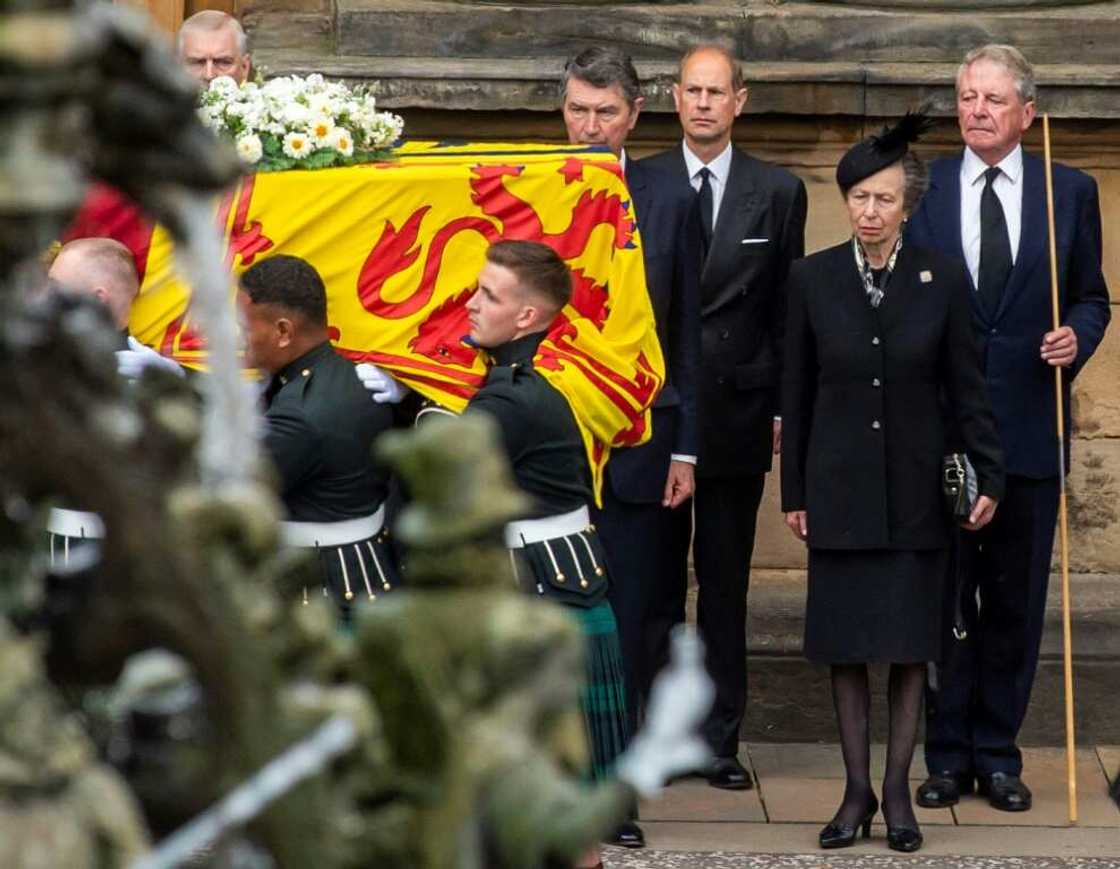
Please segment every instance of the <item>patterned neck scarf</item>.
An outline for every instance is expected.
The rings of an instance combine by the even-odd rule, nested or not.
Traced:
[[[852,237],[852,247],[857,269],[860,273],[869,302],[873,308],[879,307],[902,245],[902,237],[900,233],[887,260],[880,284],[876,286],[874,280],[873,270],[861,245],[856,236]]]

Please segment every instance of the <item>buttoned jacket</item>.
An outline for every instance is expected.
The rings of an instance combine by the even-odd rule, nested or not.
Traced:
[[[970,284],[963,264],[911,245],[903,245],[879,308],[870,305],[848,241],[793,263],[787,288],[788,308],[783,376],[782,510],[806,510],[810,547],[830,549],[926,549],[947,546],[949,526],[941,488],[941,463],[947,444],[946,414],[958,426],[979,480],[980,493],[999,499],[1004,488],[1002,457],[979,360],[969,305]]]

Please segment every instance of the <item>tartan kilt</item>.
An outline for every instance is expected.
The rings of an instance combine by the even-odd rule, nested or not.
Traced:
[[[581,700],[592,756],[592,778],[597,781],[606,778],[612,774],[615,761],[625,748],[628,739],[622,659],[615,616],[609,602],[603,601],[593,607],[563,606],[579,623],[587,640],[586,659],[586,683]]]

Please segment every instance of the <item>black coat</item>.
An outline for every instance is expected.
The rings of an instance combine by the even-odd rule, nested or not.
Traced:
[[[785,317],[782,290],[791,262],[803,255],[807,199],[804,184],[789,171],[750,157],[734,147],[728,181],[722,200],[711,247],[700,274],[702,374],[699,379],[700,446],[697,473],[701,477],[763,473],[771,467],[773,417],[778,411],[782,329]],[[682,145],[642,161],[687,179]]]
[[[782,510],[806,510],[810,547],[824,549],[930,549],[949,545],[949,526],[941,492],[941,462],[948,443],[943,408],[948,407],[978,476],[980,494],[1001,499],[1004,482],[1003,460],[972,327],[968,273],[959,262],[911,245],[903,246],[879,309],[870,306],[848,241],[796,262],[790,272],[783,383]]]
[[[614,450],[607,465],[605,482],[620,501],[631,503],[661,503],[672,454],[698,455],[698,386],[700,367],[700,307],[698,287],[700,264],[700,233],[693,190],[678,177],[628,159],[625,175],[634,204],[641,239],[647,288],[654,313],[658,337],[666,364],[666,381],[653,406],[651,440],[642,446]]]

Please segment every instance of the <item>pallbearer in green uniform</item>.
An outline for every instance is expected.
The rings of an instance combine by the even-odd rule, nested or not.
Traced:
[[[529,592],[562,603],[579,620],[587,637],[587,685],[583,698],[596,778],[604,777],[624,747],[627,737],[621,656],[614,614],[606,598],[607,580],[603,551],[587,510],[593,498],[591,474],[576,419],[566,399],[533,369],[533,358],[551,323],[571,297],[571,279],[566,265],[551,248],[534,242],[504,241],[491,245],[478,281],[478,290],[468,304],[471,341],[490,352],[493,364],[486,381],[468,405],[467,413],[488,413],[498,422],[517,483],[535,502],[533,514],[507,526],[505,534],[518,581]],[[597,854],[583,865],[599,865]]]
[[[337,601],[345,618],[358,599],[373,600],[396,585],[397,571],[386,542],[383,504],[387,493],[388,473],[376,467],[371,456],[372,442],[392,425],[392,412],[386,405],[373,402],[355,375],[353,365],[335,352],[328,341],[325,286],[313,267],[297,257],[277,255],[256,263],[241,276],[239,302],[244,320],[248,362],[271,376],[264,393],[265,417],[264,446],[279,472],[281,497],[288,515],[281,528],[286,545],[318,550],[324,591]]]

